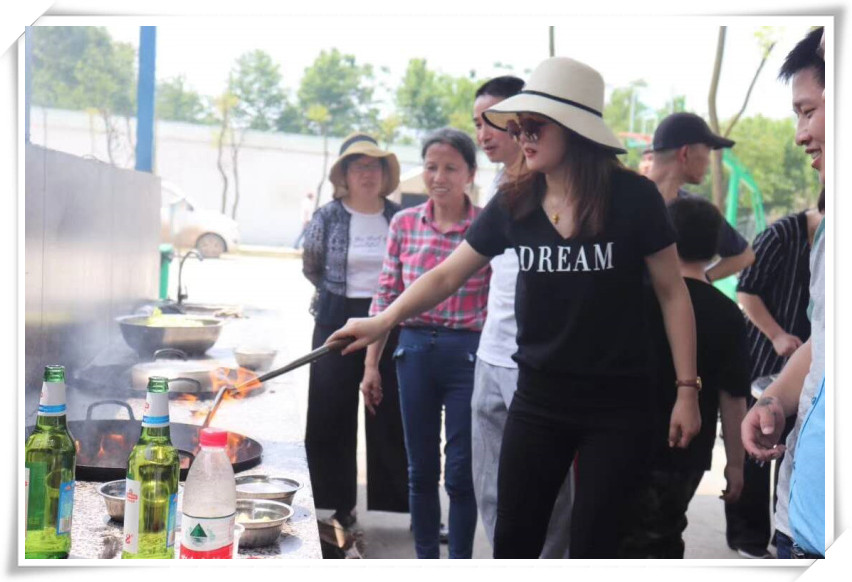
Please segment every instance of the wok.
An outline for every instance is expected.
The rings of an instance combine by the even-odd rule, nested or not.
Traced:
[[[68,421],[68,428],[77,444],[76,479],[83,481],[108,481],[126,478],[127,461],[132,447],[136,444],[141,432],[141,422],[136,420],[129,405],[124,402],[115,400],[106,400],[90,404],[85,421]],[[261,462],[262,446],[257,441],[230,431],[226,450],[235,473],[254,467]],[[180,480],[185,480],[190,465],[199,447],[200,426],[171,422],[170,427],[171,442],[179,451],[181,458]],[[92,409],[107,402],[125,407],[131,416],[129,420],[114,419],[110,420],[91,419]],[[35,429],[30,425],[27,429],[27,436]]]
[[[173,321],[174,325],[165,324],[156,326],[148,325],[148,316],[131,315],[117,318],[123,337],[127,344],[144,357],[151,357],[156,350],[163,348],[173,348],[181,350],[189,354],[202,354],[214,345],[220,335],[223,323],[220,319],[199,317],[190,317],[179,315],[163,315],[161,321]],[[190,319],[203,323],[201,326],[187,327],[179,325],[180,321]]]

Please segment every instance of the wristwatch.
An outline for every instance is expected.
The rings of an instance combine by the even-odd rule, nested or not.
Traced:
[[[687,386],[695,388],[699,392],[702,388],[702,381],[699,375],[695,379],[689,380],[676,380],[675,383],[676,388],[683,386]]]

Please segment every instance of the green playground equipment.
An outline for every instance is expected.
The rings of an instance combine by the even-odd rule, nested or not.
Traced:
[[[766,221],[762,196],[760,189],[748,170],[733,153],[730,149],[723,149],[723,164],[728,170],[730,174],[728,185],[727,199],[725,217],[729,224],[735,228],[738,228],[738,216],[740,192],[741,186],[745,186],[750,193],[752,210],[754,215],[754,231],[751,237],[745,237],[752,239],[766,228]],[[737,279],[735,275],[714,282],[714,286],[736,302],[736,291]]]

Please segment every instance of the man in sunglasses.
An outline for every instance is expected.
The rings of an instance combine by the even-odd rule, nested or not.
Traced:
[[[481,333],[476,362],[472,400],[472,464],[475,494],[479,511],[489,542],[493,543],[496,518],[497,474],[500,449],[509,406],[517,386],[518,368],[512,356],[517,350],[516,340],[517,328],[514,309],[516,281],[519,269],[518,257],[514,249],[510,248],[503,254],[493,258],[490,263],[492,270],[487,307],[487,318]],[[520,79],[512,76],[501,76],[484,83],[475,94],[473,115],[477,141],[491,162],[503,164],[487,196],[492,197],[503,181],[513,178],[521,168],[523,157],[520,146],[509,132],[501,131],[483,121],[482,112],[499,102],[518,93],[525,83]],[[542,558],[567,558],[572,495],[570,472],[555,504],[542,554]],[[539,130],[528,126],[527,131]]]
[[[732,147],[735,142],[715,135],[700,116],[690,113],[681,112],[670,115],[661,121],[653,137],[653,160],[648,176],[655,183],[666,202],[670,203],[675,199],[693,195],[681,188],[685,184],[701,184],[709,166],[711,150]],[[736,274],[753,263],[756,256],[747,241],[727,222],[723,222],[723,228],[718,251],[720,258],[705,273],[707,280],[711,282]]]

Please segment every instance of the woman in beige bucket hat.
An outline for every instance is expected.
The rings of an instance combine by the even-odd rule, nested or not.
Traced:
[[[402,320],[437,303],[496,255],[513,246],[519,257],[516,306],[519,378],[504,432],[498,472],[498,502],[494,557],[536,558],[540,555],[554,501],[576,454],[578,463],[570,546],[571,558],[616,558],[622,521],[638,488],[650,445],[652,389],[644,343],[643,277],[646,270],[663,312],[679,385],[669,429],[669,446],[685,447],[699,429],[694,318],[688,293],[679,271],[674,234],[664,203],[653,183],[624,167],[615,156],[625,150],[603,120],[604,84],[599,72],[571,58],[555,57],[540,63],[519,95],[504,100],[482,113],[486,122],[508,132],[520,143],[526,169],[518,179],[504,184],[468,231],[465,242],[446,260],[407,289],[386,311],[374,318],[352,321],[330,337],[354,336],[358,339],[346,349],[359,349]]]
[[[365,317],[377,286],[384,256],[389,222],[400,207],[386,198],[399,184],[399,164],[395,155],[380,148],[375,139],[365,133],[354,133],[343,140],[338,158],[331,169],[329,178],[334,187],[333,199],[314,214],[306,230],[303,259],[303,273],[317,287],[310,311],[315,318],[312,346],[317,348],[350,317]],[[345,527],[351,526],[355,520],[357,466],[356,462],[359,385],[364,372],[364,352],[345,356],[333,353],[310,369],[308,404],[305,442],[315,502],[318,508],[335,510],[334,518]],[[407,464],[394,368],[391,356],[393,345],[379,364],[386,378],[385,397],[379,406],[371,406],[366,418],[367,458],[367,509],[400,512],[408,512]],[[396,333],[388,340],[395,345]]]

